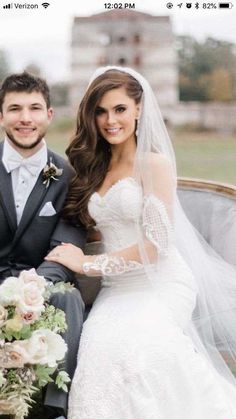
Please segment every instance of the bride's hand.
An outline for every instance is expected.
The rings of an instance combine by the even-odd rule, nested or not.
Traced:
[[[62,243],[62,244],[54,248],[45,258],[45,260],[49,261],[56,262],[63,265],[73,271],[77,273],[83,273],[83,269],[82,266],[85,260],[85,256],[83,252],[80,248],[73,245],[69,243]]]

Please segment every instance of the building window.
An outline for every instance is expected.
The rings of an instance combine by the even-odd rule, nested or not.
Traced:
[[[124,36],[119,36],[118,39],[118,43],[123,44],[127,42],[127,38]]]
[[[138,67],[141,65],[141,57],[138,55],[137,54],[134,58],[134,62],[133,60],[135,66]]]
[[[122,57],[118,59],[118,64],[122,66],[128,65],[127,64],[127,60],[124,58]]]
[[[140,34],[136,33],[137,34],[134,34],[133,40],[135,44],[139,44],[141,42],[141,38]]]

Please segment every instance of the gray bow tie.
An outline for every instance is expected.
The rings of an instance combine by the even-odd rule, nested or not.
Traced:
[[[11,172],[16,169],[20,167],[24,167],[31,175],[36,175],[40,166],[41,161],[38,157],[38,159],[24,159],[21,157],[13,156],[8,158],[8,167],[10,171]]]

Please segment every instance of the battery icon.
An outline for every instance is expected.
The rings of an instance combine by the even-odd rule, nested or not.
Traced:
[[[231,2],[227,3],[223,2],[225,3],[218,3],[219,8],[227,9],[231,9],[233,6],[233,4]]]

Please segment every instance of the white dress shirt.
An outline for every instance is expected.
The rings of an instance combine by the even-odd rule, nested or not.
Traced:
[[[27,158],[23,158],[11,145],[7,139],[5,139],[3,147],[3,152],[2,161],[8,173],[12,172],[11,173],[12,184],[17,218],[17,223],[19,224],[27,201],[32,190],[35,185],[37,180],[40,173],[47,163],[47,149],[45,140],[42,148],[38,152],[31,156]],[[18,165],[18,167],[13,167]]]

